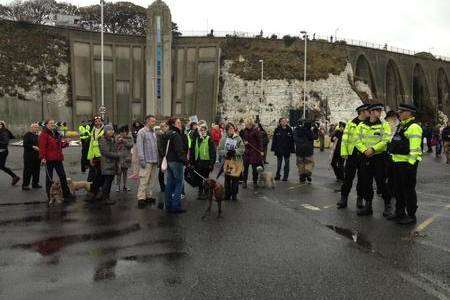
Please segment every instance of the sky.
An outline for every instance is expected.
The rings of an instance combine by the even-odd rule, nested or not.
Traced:
[[[303,30],[319,35],[328,37],[337,33],[338,39],[345,38],[359,40],[413,50],[430,52],[436,55],[450,56],[450,0],[307,0],[277,0],[273,1],[261,0],[165,0],[171,10],[173,21],[177,23],[182,32],[215,30],[216,31],[234,31],[258,33],[263,29],[264,35],[275,33],[297,35]],[[82,6],[99,3],[99,1],[85,0],[66,0],[72,4]],[[146,7],[151,4],[152,0],[130,0],[134,3]],[[7,4],[11,0],[0,0],[1,4]]]

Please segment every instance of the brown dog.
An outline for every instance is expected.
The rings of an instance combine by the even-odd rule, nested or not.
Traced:
[[[69,178],[67,178],[67,180],[68,186],[71,192],[72,193],[73,193],[79,190],[84,190],[87,192],[89,192],[91,188],[91,183],[90,183],[86,181],[73,181],[73,179]]]
[[[53,205],[56,201],[57,204],[61,204],[63,201],[63,194],[60,182],[58,181],[54,181],[51,186],[50,188],[49,195],[49,206]]]
[[[222,202],[224,198],[224,189],[222,185],[216,181],[212,179],[208,179],[203,182],[204,186],[204,189],[207,196],[208,202],[208,207],[203,216],[202,219],[204,219],[209,215],[211,214],[211,210],[213,199],[217,200],[218,206],[218,218],[221,218],[222,204]]]

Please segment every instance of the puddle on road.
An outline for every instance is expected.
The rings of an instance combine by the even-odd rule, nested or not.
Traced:
[[[188,252],[183,252],[178,251],[174,252],[160,253],[155,254],[143,255],[134,255],[121,258],[123,260],[141,262],[146,262],[157,259],[162,258],[166,259],[168,261],[172,261],[184,258],[188,256]]]
[[[27,202],[21,202],[5,203],[1,203],[0,206],[11,206],[28,205],[33,205],[44,204],[48,204],[48,201],[29,201]]]
[[[0,226],[16,225],[20,225],[32,223],[49,222],[54,222],[69,223],[74,222],[77,220],[73,219],[66,218],[67,214],[67,212],[66,211],[62,211],[57,214],[52,213],[48,213],[45,215],[40,215],[28,216],[20,218],[5,220],[0,221]]]
[[[128,234],[140,230],[141,228],[139,224],[135,224],[131,226],[120,230],[110,230],[102,232],[96,233],[92,233],[77,235],[70,235],[58,237],[52,237],[44,240],[38,241],[31,243],[14,245],[10,248],[33,249],[39,253],[44,256],[50,255],[58,252],[62,250],[66,246],[78,243],[89,241],[93,241],[109,239]]]
[[[343,236],[351,240],[358,245],[365,249],[369,250],[373,252],[374,251],[371,243],[367,240],[365,238],[360,232],[351,230],[346,228],[342,228],[337,226],[331,225],[326,225],[326,227],[332,230],[338,234]]]

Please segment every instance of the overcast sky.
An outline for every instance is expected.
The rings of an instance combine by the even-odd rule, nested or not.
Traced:
[[[217,31],[231,31],[258,32],[262,29],[265,33],[284,33],[297,34],[302,30],[327,36],[334,35],[338,27],[337,36],[379,43],[413,50],[426,51],[450,57],[450,0],[311,0],[305,1],[295,0],[165,0],[172,12],[173,21],[177,23],[182,31],[204,31],[212,28]],[[99,1],[83,0],[67,0],[73,4],[81,6],[99,3]],[[147,7],[153,1],[135,0],[130,1],[136,4]],[[2,4],[9,3],[9,0],[0,0]]]

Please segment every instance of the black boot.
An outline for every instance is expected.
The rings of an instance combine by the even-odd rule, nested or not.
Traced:
[[[348,198],[344,196],[341,196],[341,198],[340,202],[337,203],[337,208],[339,209],[343,209],[347,207]]]
[[[368,216],[373,214],[372,205],[372,200],[366,200],[366,202],[363,208],[357,212],[357,215],[360,216]]]
[[[385,207],[383,212],[383,216],[386,217],[390,217],[388,216],[392,215],[392,210],[390,202],[390,200],[388,201],[385,200]]]
[[[362,197],[358,196],[357,197],[356,205],[358,209],[362,209],[363,207],[363,201]]]

